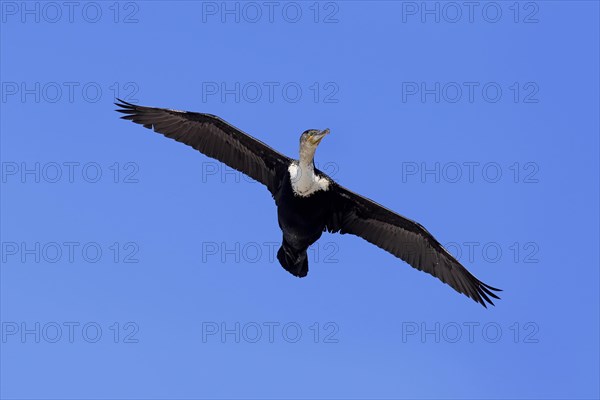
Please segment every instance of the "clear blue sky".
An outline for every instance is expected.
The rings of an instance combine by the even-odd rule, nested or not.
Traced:
[[[599,7],[597,2],[426,2],[170,2],[160,1],[48,3],[2,1],[1,6],[1,159],[2,165],[0,397],[14,399],[205,398],[599,398],[599,120]],[[289,155],[296,157],[299,133],[310,128],[332,129],[317,151],[316,163],[342,184],[422,223],[480,279],[505,291],[496,307],[485,309],[436,280],[358,238],[325,234],[311,251],[308,278],[296,279],[281,268],[273,256],[281,239],[274,203],[265,189],[187,147],[118,118],[112,103],[116,95],[134,103],[214,113]]]

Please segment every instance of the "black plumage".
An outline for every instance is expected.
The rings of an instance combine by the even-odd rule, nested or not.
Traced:
[[[324,231],[356,235],[400,258],[415,268],[431,274],[484,306],[499,298],[494,292],[499,290],[481,282],[464,267],[421,225],[343,187],[314,167],[314,148],[310,156],[310,163],[316,175],[328,180],[328,188],[305,196],[296,194],[289,167],[293,163],[298,166],[299,161],[285,156],[263,143],[213,115],[160,108],[138,106],[119,99],[117,111],[125,114],[122,118],[130,120],[192,147],[210,157],[214,158],[264,184],[273,196],[277,205],[279,225],[283,233],[282,245],[277,255],[282,266],[295,276],[304,277],[308,272],[307,248],[319,239]],[[312,134],[319,131],[306,131],[300,139],[308,147],[317,145],[325,134]]]

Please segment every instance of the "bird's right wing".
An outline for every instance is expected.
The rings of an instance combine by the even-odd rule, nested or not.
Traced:
[[[233,168],[266,185],[272,195],[277,191],[280,180],[278,174],[287,169],[292,159],[285,156],[258,140],[231,125],[214,115],[134,105],[119,99],[116,105],[121,108],[116,111],[126,114],[121,118],[133,121],[168,137],[192,147],[204,154],[220,161]]]
[[[500,290],[483,283],[474,276],[451,255],[423,226],[337,184],[332,181],[332,214],[325,228],[330,232],[350,233],[360,237],[403,260],[416,269],[429,273],[448,285],[486,307],[486,302],[494,305],[490,297],[500,298],[492,292]]]

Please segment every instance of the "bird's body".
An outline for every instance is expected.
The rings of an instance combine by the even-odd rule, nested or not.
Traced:
[[[308,265],[306,254],[307,248],[319,239],[326,227],[327,221],[331,213],[331,194],[328,190],[329,180],[312,167],[300,168],[298,161],[293,161],[284,174],[284,178],[280,187],[274,197],[277,206],[278,222],[283,234],[282,246],[278,252],[278,259],[284,268],[294,275],[302,277],[307,275]]]
[[[307,249],[320,238],[324,231],[358,236],[403,260],[415,268],[431,274],[484,306],[488,303],[493,304],[490,297],[499,298],[493,292],[499,290],[481,282],[470,273],[421,225],[341,186],[314,167],[314,157],[317,146],[330,131],[308,130],[301,135],[299,156],[297,160],[285,156],[263,143],[213,115],[159,108],[139,106],[119,100],[119,111],[127,115],[123,117],[185,144],[242,172],[266,186],[275,200],[279,225],[283,234],[282,245],[276,254],[280,264],[289,272],[298,277],[305,277],[308,272]]]

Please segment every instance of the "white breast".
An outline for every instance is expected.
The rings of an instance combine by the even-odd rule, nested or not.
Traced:
[[[325,191],[329,189],[329,180],[316,174],[312,165],[306,166],[301,166],[295,161],[290,164],[288,168],[290,175],[291,184],[295,195],[303,197],[307,197],[320,190],[324,190]]]

